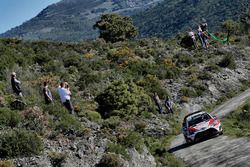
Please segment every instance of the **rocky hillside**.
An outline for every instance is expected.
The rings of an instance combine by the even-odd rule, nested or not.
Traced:
[[[180,133],[180,116],[185,114],[183,107],[193,110],[203,109],[208,111],[214,106],[234,96],[241,91],[249,87],[250,71],[250,57],[249,38],[243,37],[232,37],[231,45],[227,46],[214,43],[208,50],[190,50],[180,47],[178,39],[162,40],[156,38],[110,44],[100,40],[75,44],[40,42],[29,42],[5,39],[0,40],[0,141],[0,164],[29,167],[46,166],[82,166],[86,167],[103,166],[129,167],[184,166],[183,163],[167,152],[171,138]],[[72,115],[60,105],[57,88],[60,81],[68,81],[72,92],[72,100],[76,114]],[[168,96],[174,100],[174,114],[159,114],[152,97],[155,91],[163,101]],[[17,78],[21,80],[21,86],[24,96],[21,100],[27,104],[23,108],[19,103],[11,90],[9,78],[12,71],[17,72]],[[50,88],[54,99],[54,104],[46,105],[41,91],[42,83],[46,80],[50,80]],[[162,107],[166,113],[166,107]]]
[[[140,31],[142,37],[147,37],[153,36],[156,37],[167,37],[174,36],[179,32],[187,31],[188,26],[195,28],[202,18],[208,19],[207,20],[210,30],[217,30],[221,27],[221,22],[229,18],[238,19],[240,15],[247,8],[242,4],[250,3],[246,0],[228,2],[227,0],[132,0],[94,0],[62,0],[61,2],[49,6],[32,19],[17,27],[10,30],[5,33],[0,35],[0,37],[19,37],[17,38],[36,40],[43,39],[55,41],[68,41],[73,42],[96,38],[98,33],[92,28],[97,19],[102,14],[115,12],[120,14],[133,16],[134,20]]]
[[[97,19],[101,14],[114,12],[119,13],[126,15],[133,15],[133,14],[146,9],[153,6],[163,0],[104,0],[106,1],[100,0],[63,0],[58,3],[49,6],[42,11],[34,18],[17,27],[12,29],[1,35],[1,37],[19,37],[19,38],[35,40],[42,39],[57,41],[72,41],[70,42],[80,41],[84,39],[92,39],[97,37],[97,32],[93,30],[93,26]]]

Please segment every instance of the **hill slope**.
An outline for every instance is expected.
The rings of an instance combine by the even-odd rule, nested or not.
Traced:
[[[227,19],[237,19],[245,8],[242,3],[245,3],[241,0],[242,4],[238,1],[230,1],[230,3],[226,0],[174,0],[166,0],[159,5],[158,5],[151,9],[136,15],[134,17],[136,24],[139,28],[142,36],[147,36],[168,37],[173,35],[179,32],[187,30],[189,26],[196,28],[203,17],[207,20],[210,30],[218,30],[222,22]]]
[[[97,31],[94,31],[92,28],[97,19],[101,14],[106,13],[116,12],[121,13],[125,15],[131,15],[137,12],[155,4],[163,0],[136,0],[132,1],[128,0],[94,0],[63,0],[58,3],[49,6],[42,11],[34,18],[17,27],[12,29],[1,35],[1,37],[17,37],[25,39],[29,39],[33,40],[42,39],[58,41],[79,41],[83,39],[92,39],[97,37]]]
[[[229,18],[238,19],[240,14],[246,9],[239,1],[233,1],[229,3],[227,0],[160,0],[134,0],[136,1],[124,0],[120,1],[116,0],[107,0],[103,1],[99,0],[94,1],[88,0],[63,0],[60,2],[50,6],[45,9],[35,17],[22,25],[12,29],[1,35],[0,37],[16,37],[33,40],[42,39],[57,41],[69,41],[73,42],[85,39],[92,39],[97,37],[97,31],[94,31],[92,27],[100,15],[104,13],[109,13],[116,12],[125,15],[129,15],[133,17],[136,24],[139,28],[142,37],[148,36],[169,37],[174,35],[179,32],[184,31],[190,26],[195,28],[202,18],[207,19],[210,30],[218,30],[222,21]],[[240,2],[247,1],[247,0],[243,0]]]

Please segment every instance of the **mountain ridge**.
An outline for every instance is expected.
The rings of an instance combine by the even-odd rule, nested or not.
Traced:
[[[92,39],[96,38],[98,34],[97,31],[92,28],[94,24],[97,20],[101,14],[108,13],[120,13],[124,15],[133,15],[133,13],[144,9],[163,0],[134,0],[136,1],[124,0],[120,1],[114,0],[107,0],[103,1],[99,0],[94,1],[88,0],[80,1],[82,0],[64,0],[54,4],[50,5],[43,10],[35,17],[19,26],[16,27],[0,35],[0,37],[17,37],[23,39],[36,40],[43,39],[47,40],[64,41],[79,41],[83,38],[84,39]]]
[[[244,9],[244,7],[241,3],[234,1],[230,3],[226,0],[175,0],[145,0],[147,1],[137,0],[133,1],[129,0],[124,0],[120,1],[116,0],[104,0],[106,1],[97,0],[93,1],[89,0],[79,1],[81,0],[64,0],[49,6],[42,11],[35,17],[21,25],[10,30],[0,35],[3,38],[12,38],[12,37],[31,40],[45,40],[71,42],[76,42],[84,40],[93,39],[97,38],[98,34],[98,30],[93,30],[93,26],[101,14],[108,13],[118,13],[124,15],[131,16],[134,20],[135,24],[139,29],[141,37],[150,37],[154,36],[164,38],[172,37],[173,36],[180,32],[187,31],[188,27],[196,28],[200,21],[204,18],[207,20],[210,30],[215,31],[220,30],[221,23],[227,19],[232,19],[237,20]]]

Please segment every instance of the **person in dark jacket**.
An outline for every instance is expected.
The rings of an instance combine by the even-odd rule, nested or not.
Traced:
[[[53,102],[53,98],[50,90],[48,86],[50,84],[48,83],[50,82],[46,81],[45,80],[43,90],[43,94],[45,99],[45,103],[47,104],[51,104]]]
[[[11,77],[11,83],[13,91],[17,96],[22,97],[23,95],[22,96],[22,91],[20,87],[21,82],[16,78],[16,73],[14,72],[12,72]]]

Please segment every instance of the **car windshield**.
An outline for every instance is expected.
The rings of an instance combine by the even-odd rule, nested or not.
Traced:
[[[206,113],[198,115],[197,115],[190,118],[188,122],[189,127],[190,126],[193,126],[202,122],[205,122],[210,120],[212,118]]]

